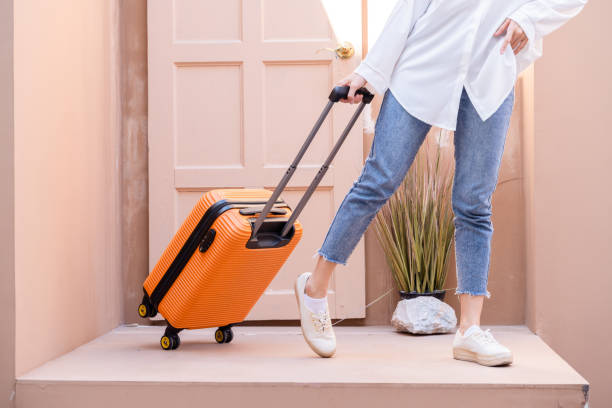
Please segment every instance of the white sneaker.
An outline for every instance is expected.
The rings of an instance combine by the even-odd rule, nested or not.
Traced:
[[[508,348],[498,343],[491,333],[489,329],[483,331],[479,326],[471,326],[475,328],[466,332],[463,336],[457,328],[453,343],[453,355],[455,359],[477,362],[482,365],[489,366],[493,366],[511,364],[513,360],[513,354]]]
[[[324,313],[315,314],[304,305],[304,291],[306,283],[311,274],[310,272],[305,272],[297,277],[294,286],[295,293],[301,320],[301,330],[306,341],[313,351],[322,357],[330,357],[335,353],[336,345],[336,339],[333,331],[329,314],[329,309],[327,304]]]

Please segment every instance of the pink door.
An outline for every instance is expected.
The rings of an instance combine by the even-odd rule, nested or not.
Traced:
[[[361,45],[361,0],[150,0],[148,4],[149,100],[149,156],[150,268],[154,266],[166,245],[203,192],[216,188],[273,188],[279,182],[327,101],[327,96],[336,81],[352,71],[359,62]],[[360,120],[349,136],[323,180],[300,216],[305,232],[300,243],[248,317],[252,320],[279,319],[294,319],[298,317],[292,286],[297,275],[314,267],[313,253],[321,244],[336,211],[363,166],[363,147],[362,124]],[[336,106],[321,129],[281,197],[295,206],[339,136],[355,106],[343,104]],[[330,295],[330,308],[334,318],[363,317],[365,313],[365,276],[363,239],[350,258],[350,266],[338,266]],[[356,55],[348,59],[335,58],[333,52],[317,50],[328,47],[335,48],[342,41],[349,41],[355,45]]]

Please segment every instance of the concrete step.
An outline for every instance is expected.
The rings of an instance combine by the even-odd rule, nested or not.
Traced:
[[[322,359],[315,355],[303,340],[299,327],[234,327],[234,340],[228,344],[216,344],[212,329],[181,332],[181,348],[171,351],[162,351],[159,342],[164,327],[122,326],[18,378],[16,398],[18,408],[115,407],[179,407],[183,406],[256,407],[320,407],[337,406],[358,407],[399,406],[422,407],[453,406],[468,407],[583,407],[588,394],[588,382],[525,326],[487,326],[498,340],[514,351],[514,363],[508,366],[490,367],[453,359],[451,347],[453,334],[420,336],[396,333],[391,327],[336,327],[337,353],[332,359]]]

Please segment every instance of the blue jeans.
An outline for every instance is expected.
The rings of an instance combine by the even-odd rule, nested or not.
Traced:
[[[487,289],[493,228],[491,220],[491,198],[496,186],[510,118],[514,103],[514,87],[494,114],[484,122],[479,117],[464,88],[462,92],[458,114],[457,128],[454,134],[455,156],[455,175],[452,190],[452,207],[454,212],[457,283],[455,294],[465,293],[490,297]],[[408,113],[388,89],[384,96],[375,129],[375,135],[370,152],[360,175],[344,198],[328,231],[322,246],[313,256],[319,255],[330,261],[344,265],[377,213],[400,185],[409,169],[431,126]]]

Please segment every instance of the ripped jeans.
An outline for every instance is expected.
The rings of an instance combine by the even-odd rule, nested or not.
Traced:
[[[457,278],[456,294],[467,293],[473,295],[491,296],[487,289],[493,228],[491,220],[492,209],[491,198],[496,186],[508,128],[514,102],[514,87],[493,115],[484,122],[479,117],[464,88],[461,97],[454,140],[455,175],[452,190],[452,206],[454,214],[455,233],[454,237]],[[371,149],[360,175],[344,198],[335,216],[322,245],[313,256],[321,255],[326,260],[344,265],[377,213],[400,185],[409,169],[431,126],[408,113],[388,89],[384,96],[375,129],[375,134]]]

